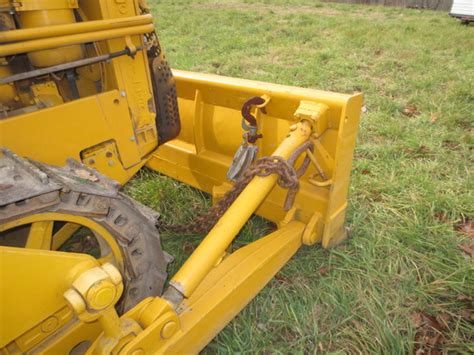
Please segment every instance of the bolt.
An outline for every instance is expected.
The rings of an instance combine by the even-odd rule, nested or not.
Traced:
[[[164,325],[161,331],[161,336],[163,339],[167,339],[169,338],[176,332],[177,328],[177,323],[174,321],[170,321]]]
[[[123,89],[120,93],[120,96],[125,97],[126,97],[126,93]]]
[[[54,316],[52,316],[44,321],[41,325],[41,331],[44,333],[49,333],[56,329],[59,323],[58,318]]]
[[[88,290],[87,295],[87,300],[89,307],[95,310],[101,310],[106,308],[112,305],[117,293],[114,285],[109,281],[102,281],[95,284]]]

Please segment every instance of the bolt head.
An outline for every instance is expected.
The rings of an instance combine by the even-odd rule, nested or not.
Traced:
[[[177,324],[176,322],[172,320],[165,324],[162,329],[160,334],[163,339],[167,339],[169,338],[176,332],[177,328]]]
[[[51,316],[51,317],[45,320],[41,325],[41,331],[44,333],[49,333],[56,329],[58,327],[59,323],[59,321],[57,317],[55,316]]]
[[[89,307],[95,310],[102,310],[112,305],[113,305],[116,295],[116,289],[114,285],[109,281],[101,281],[94,285],[90,289],[87,293],[87,300]]]

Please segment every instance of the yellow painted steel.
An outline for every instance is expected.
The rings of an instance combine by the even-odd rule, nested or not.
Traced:
[[[57,250],[81,227],[79,224],[75,223],[68,222],[63,226],[53,235],[51,247],[52,250]]]
[[[252,243],[237,250],[210,272],[189,299],[185,299],[173,318],[173,312],[164,313],[151,324],[146,326],[143,331],[124,348],[122,353],[128,354],[141,348],[145,354],[191,354],[198,353],[231,319],[235,317],[298,250],[302,242],[302,234],[305,227],[303,223],[294,221],[274,232]],[[136,306],[136,310],[123,315],[139,320],[151,312],[157,313],[151,306],[153,302],[145,300],[142,304]],[[170,329],[170,324],[176,324],[170,333],[162,332]]]
[[[0,43],[4,43],[53,37],[84,33],[88,33],[98,31],[111,30],[120,28],[124,28],[149,24],[153,22],[152,15],[147,15],[133,16],[129,17],[108,19],[61,25],[56,25],[48,27],[42,27],[28,28],[2,32],[0,32]]]
[[[278,178],[276,173],[266,177],[255,177],[247,186],[219,220],[216,225],[204,239],[178,272],[172,279],[170,284],[186,297],[189,297],[216,263],[222,256],[229,245],[243,226],[275,185]],[[282,157],[288,159],[295,149],[308,140],[312,132],[312,128],[309,122],[304,121],[298,123],[272,155]]]
[[[213,75],[175,70],[182,129],[178,138],[160,147],[148,161],[147,166],[209,193],[213,194],[230,186],[226,181],[226,173],[241,142],[241,107],[249,97],[267,95],[270,99],[266,107],[266,114],[256,110],[257,121],[263,138],[257,141],[260,156],[270,156],[287,134],[289,127],[298,120],[294,115],[303,102],[327,105],[327,111],[315,125],[315,131],[311,138],[315,146],[313,155],[319,165],[311,164],[307,171],[300,179],[300,188],[296,197],[294,218],[306,223],[314,219],[315,212],[319,214],[323,224],[311,238],[305,239],[307,243],[321,242],[326,248],[345,237],[344,225],[350,170],[362,103],[362,94],[342,94],[310,89],[292,87]],[[275,187],[256,211],[258,215],[280,224],[285,219],[286,213],[282,207],[287,193],[283,188]],[[319,170],[324,171],[324,178],[320,175]]]
[[[18,352],[26,352],[39,345],[41,341],[50,336],[61,327],[72,320],[72,312],[67,307],[62,295],[74,278],[84,271],[97,265],[97,261],[89,255],[17,248],[0,247],[0,348],[14,349]]]
[[[128,36],[148,33],[154,30],[154,24],[148,24],[146,25],[133,26],[128,28],[119,28],[110,30],[106,30],[87,33],[82,33],[48,38],[25,41],[0,46],[0,57],[10,56],[13,55],[38,51],[60,47],[69,46],[75,44],[80,44],[88,42],[99,41],[118,38]]]
[[[46,27],[67,24],[72,24],[76,21],[73,9],[78,7],[77,2],[72,2],[61,0],[47,0],[51,3],[51,8],[40,7],[26,11],[25,7],[18,9],[19,21],[22,28],[31,28]],[[54,51],[50,50],[45,50],[27,53],[31,64],[37,67],[44,67],[56,65],[80,59],[83,57],[82,47],[76,45],[58,48]]]
[[[146,51],[142,50],[133,57],[120,57],[99,65],[76,69],[79,98],[71,98],[69,84],[63,81],[56,86],[52,80],[0,86],[0,106],[8,107],[14,114],[0,119],[0,146],[6,146],[19,155],[51,164],[62,165],[69,156],[124,184],[144,165],[219,197],[232,186],[225,177],[233,156],[242,141],[241,108],[245,101],[254,96],[266,98],[265,113],[254,107],[259,131],[264,137],[257,141],[260,156],[277,155],[287,158],[298,146],[309,138],[314,144],[314,151],[307,154],[312,163],[300,180],[300,188],[291,211],[282,209],[287,191],[275,185],[278,176],[255,177],[173,278],[170,284],[184,296],[178,303],[159,297],[145,299],[119,319],[113,308],[123,286],[112,270],[91,269],[112,259],[93,260],[90,256],[54,252],[82,225],[98,233],[110,245],[115,263],[120,270],[125,261],[116,242],[107,230],[82,217],[51,213],[21,218],[2,225],[0,231],[32,223],[25,249],[0,247],[0,352],[83,353],[92,342],[91,353],[195,353],[202,349],[261,289],[296,252],[301,245],[320,242],[325,248],[339,243],[345,236],[344,224],[349,178],[362,100],[362,94],[348,95],[175,70],[182,127],[179,137],[158,148],[151,78]],[[5,56],[27,54],[35,66],[46,66],[79,58],[113,52],[144,45],[143,34],[154,31],[151,15],[141,15],[140,9],[146,7],[143,0],[25,0],[5,2],[18,14],[22,28],[0,33],[0,76],[20,72]],[[279,230],[228,255],[226,249],[253,212],[277,223]],[[83,22],[76,23],[71,10],[76,8]],[[66,222],[59,231],[54,230],[52,221]],[[31,94],[20,89],[31,85]],[[70,306],[66,307],[65,294]]]
[[[7,105],[13,101],[14,101],[16,96],[16,92],[14,86],[11,84],[2,84],[4,85],[0,85],[0,105],[3,104]],[[0,77],[3,77],[11,75],[11,70],[8,66],[0,64]]]
[[[60,10],[69,8],[73,9],[78,7],[78,0],[23,0],[19,1],[15,0],[2,0],[5,2],[10,4],[13,9],[19,12],[26,11],[54,10]]]
[[[10,221],[0,225],[0,233],[14,228],[31,224],[31,228],[27,239],[25,248],[30,249],[54,250],[61,246],[67,238],[81,226],[86,227],[101,237],[107,244],[110,249],[111,256],[105,258],[102,262],[109,261],[113,258],[115,264],[122,269],[125,262],[117,242],[106,228],[87,218],[81,216],[52,212],[44,213],[27,216]],[[53,222],[69,222],[59,230],[53,233]]]
[[[135,134],[128,109],[127,98],[120,95],[119,91],[111,91],[102,94],[81,99],[8,119],[0,120],[0,145],[8,147],[19,155],[60,166],[64,165],[68,157],[80,161],[85,157],[89,157],[84,162],[122,183],[128,181],[145,162],[142,158],[136,142]],[[109,151],[112,155],[106,159],[92,159],[89,154],[85,154],[90,148],[111,141]]]

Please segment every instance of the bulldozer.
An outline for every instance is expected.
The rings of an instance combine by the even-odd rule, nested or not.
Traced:
[[[66,354],[111,354],[196,353],[203,349],[252,299],[303,245],[331,248],[347,238],[345,220],[350,172],[362,103],[362,93],[342,94],[171,69],[156,33],[152,13],[144,0],[0,0],[0,350],[2,354],[29,353]],[[183,233],[204,229],[207,234],[174,276],[168,277],[168,265],[174,258],[161,248],[159,230],[176,227],[163,221],[157,212],[126,196],[121,189],[142,167],[156,171],[209,194],[213,203],[208,212],[180,229]],[[230,247],[244,225],[255,214],[276,224],[274,231],[233,251]],[[66,248],[80,238],[91,245],[84,250]]]

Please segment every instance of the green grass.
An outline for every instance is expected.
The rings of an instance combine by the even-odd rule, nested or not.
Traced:
[[[409,315],[418,312],[448,320],[441,347],[444,351],[473,353],[474,349],[474,328],[464,296],[474,296],[474,269],[472,260],[457,247],[469,237],[456,232],[456,224],[474,217],[473,141],[474,89],[474,27],[461,25],[445,13],[397,8],[328,4],[305,0],[277,1],[150,1],[162,43],[174,68],[206,72],[340,92],[364,91],[367,111],[362,116],[352,175],[348,222],[353,236],[345,245],[329,251],[316,247],[303,247],[268,286],[205,348],[205,353],[411,353],[415,347],[416,329]],[[126,188],[129,194],[161,212],[164,219],[172,222],[185,221],[208,207],[209,201],[205,194],[150,171],[143,171]],[[171,272],[176,270],[200,240],[200,236],[185,237],[163,235],[164,247],[177,258]],[[241,244],[265,233],[271,228],[263,219],[253,218],[236,241]],[[420,114],[409,117],[402,114],[406,105],[415,105]]]

